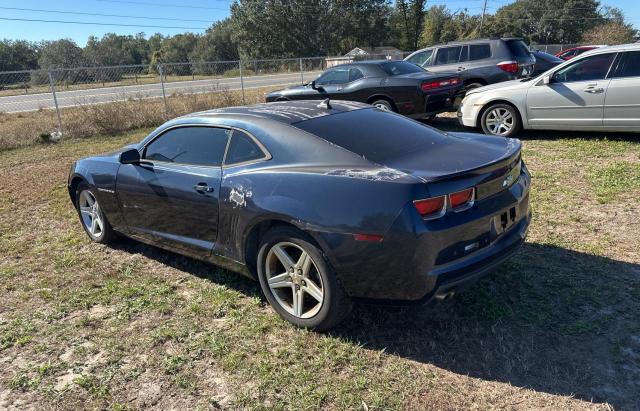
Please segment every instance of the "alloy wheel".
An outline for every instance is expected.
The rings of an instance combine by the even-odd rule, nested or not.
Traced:
[[[325,291],[323,281],[316,265],[308,252],[298,245],[291,242],[281,242],[272,246],[267,255],[265,262],[265,271],[267,283],[271,292],[279,305],[290,314],[299,318],[310,318],[315,316],[320,310],[324,301]]]
[[[513,129],[514,125],[514,116],[507,108],[498,107],[493,109],[487,114],[485,122],[486,127],[492,134],[497,135],[506,135]]]
[[[94,195],[89,190],[85,190],[80,193],[79,200],[79,209],[83,223],[88,233],[94,238],[100,237],[104,231],[104,224],[98,203]]]

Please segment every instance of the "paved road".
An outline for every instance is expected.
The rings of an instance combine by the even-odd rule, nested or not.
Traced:
[[[157,98],[162,97],[161,84],[152,84],[110,87],[69,91],[60,91],[56,92],[59,107],[71,107],[86,104],[95,104],[106,103],[121,100],[125,98]],[[182,93],[187,94],[208,92],[218,89],[237,90],[241,89],[241,82],[239,77],[188,81],[172,82],[165,83],[165,92],[168,97],[174,93]],[[51,92],[36,94],[0,97],[0,112],[10,113],[15,112],[35,111],[41,109],[49,109],[55,107]],[[301,83],[301,73],[291,73],[244,77],[244,89],[267,87],[278,87]],[[317,77],[321,72],[304,72],[304,82],[309,81]]]

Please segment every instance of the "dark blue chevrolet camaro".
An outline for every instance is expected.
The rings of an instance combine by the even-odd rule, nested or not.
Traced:
[[[345,317],[354,300],[384,300],[396,302],[425,302],[446,297],[486,273],[514,252],[523,243],[531,217],[528,199],[531,178],[521,158],[520,141],[465,133],[445,133],[400,115],[360,103],[301,101],[263,104],[201,112],[168,121],[139,143],[111,153],[78,160],[72,167],[68,182],[69,193],[87,233],[93,241],[107,243],[120,233],[141,241],[210,262],[258,279],[268,301],[281,316],[296,325],[326,331]]]

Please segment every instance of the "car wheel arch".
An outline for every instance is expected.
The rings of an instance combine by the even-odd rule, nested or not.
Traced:
[[[83,176],[75,174],[70,180],[69,187],[68,185],[69,194],[73,204],[75,205],[76,203],[76,193],[78,186],[82,183],[86,183],[86,184],[91,186],[91,185]]]
[[[397,107],[393,99],[388,96],[384,94],[376,94],[374,95],[369,97],[366,101],[367,104],[372,104],[374,101],[379,100],[385,100],[389,102],[392,106],[395,112],[396,111],[397,113]]]
[[[481,127],[480,123],[482,119],[483,114],[492,106],[498,104],[503,104],[511,106],[515,111],[519,119],[522,126],[524,127],[524,118],[521,111],[516,104],[508,100],[502,99],[495,99],[497,100],[492,100],[485,103],[484,104],[481,109],[478,113],[475,126],[477,127]]]
[[[321,251],[326,255],[327,245],[318,234],[312,231],[305,230],[297,224],[292,221],[285,219],[269,218],[260,220],[248,225],[242,238],[241,248],[243,253],[242,260],[249,268],[252,275],[256,278],[257,272],[256,262],[260,248],[261,240],[267,232],[277,227],[290,227],[310,237],[316,244]]]

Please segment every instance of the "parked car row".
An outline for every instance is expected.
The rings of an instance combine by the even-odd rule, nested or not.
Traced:
[[[485,133],[509,137],[514,135],[521,129],[536,129],[640,132],[640,44],[623,45],[597,48],[586,52],[551,69],[537,77],[496,84],[469,91],[463,101],[458,113],[461,124],[470,127],[480,127]]]

